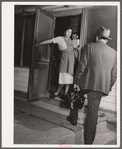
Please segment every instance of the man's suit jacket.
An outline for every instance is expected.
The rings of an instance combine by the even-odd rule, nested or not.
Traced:
[[[106,95],[108,95],[108,94],[116,80],[117,74],[117,52],[106,44],[106,43],[102,41],[98,41],[100,42],[92,43],[88,44],[85,49],[83,55],[82,53],[81,59],[78,65],[75,75],[74,83],[80,86],[81,89],[97,91],[102,92]]]

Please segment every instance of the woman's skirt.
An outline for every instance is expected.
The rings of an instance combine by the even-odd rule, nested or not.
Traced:
[[[73,84],[73,76],[68,73],[59,73],[59,84]]]

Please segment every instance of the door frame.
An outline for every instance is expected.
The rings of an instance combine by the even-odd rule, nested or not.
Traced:
[[[47,15],[54,19],[54,20],[59,17],[72,16],[72,14],[70,15],[71,14],[65,15],[64,14],[61,16],[56,16],[56,17],[51,15],[48,13],[42,10],[40,9],[42,8],[36,8],[35,13],[36,13],[35,20],[34,33],[33,46],[32,51],[32,55],[31,64],[29,68],[29,77],[28,86],[27,101],[33,100],[32,99],[33,83],[34,75],[34,71],[35,55],[35,44],[37,41],[37,35],[36,37],[37,32],[36,27],[37,29],[37,23],[38,19],[37,19],[39,14],[38,11],[40,11],[46,15]],[[81,44],[80,44],[80,48],[82,48],[85,44],[85,43],[87,36],[86,37],[87,32],[83,33],[84,27],[86,32],[86,23],[87,19],[83,19],[87,17],[87,11],[86,11],[83,9],[80,10],[78,10],[76,14],[75,12],[75,15],[80,14],[81,14],[81,23],[80,38],[80,43],[83,43]],[[52,51],[50,55],[50,60],[51,60],[49,66],[48,84],[47,88],[49,93],[50,90],[50,85],[51,77],[50,73],[51,75],[52,61],[52,57],[51,59],[52,55],[53,51],[53,45],[52,47]],[[54,28],[53,31],[52,35],[54,38]],[[85,40],[81,42],[81,38],[82,39],[85,38]],[[54,23],[54,27],[55,29],[55,25]],[[80,61],[80,57],[79,55],[79,59]],[[87,9],[86,7],[85,9]],[[81,54],[81,51],[80,52]]]
[[[37,20],[38,16],[38,7],[35,11],[35,19],[34,32],[33,45],[31,54],[32,54],[31,60],[31,64],[29,68],[29,73],[28,86],[27,101],[31,100],[32,98],[32,94],[31,93],[33,89],[33,83],[34,73],[34,69],[35,55],[35,44],[37,39],[36,36],[37,31],[36,33],[37,24],[38,18]]]

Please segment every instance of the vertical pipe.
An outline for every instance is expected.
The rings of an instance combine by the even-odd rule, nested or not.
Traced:
[[[20,66],[23,66],[23,56],[24,48],[24,44],[25,32],[26,20],[24,19],[23,23],[23,27],[22,38],[22,42],[21,53]]]

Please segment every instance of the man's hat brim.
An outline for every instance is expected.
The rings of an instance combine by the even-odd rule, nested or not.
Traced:
[[[107,39],[113,40],[111,39],[113,38],[107,37],[98,33],[95,34],[98,35]]]

